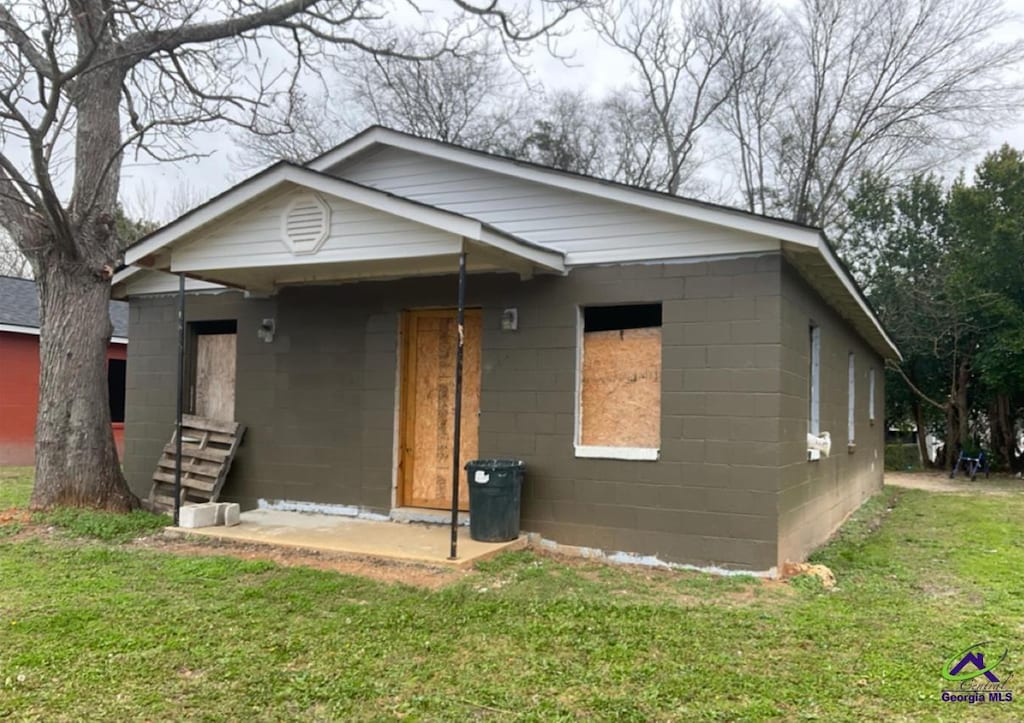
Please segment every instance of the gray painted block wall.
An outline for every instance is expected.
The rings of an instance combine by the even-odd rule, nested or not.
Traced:
[[[523,528],[563,544],[655,555],[669,561],[766,571],[781,559],[780,537],[790,544],[800,518],[791,490],[783,505],[778,491],[795,487],[793,451],[806,433],[806,418],[786,417],[783,370],[796,364],[782,337],[799,304],[780,255],[703,262],[576,268],[566,277],[542,276],[524,282],[512,275],[469,276],[468,304],[484,307],[480,431],[480,456],[516,456],[529,465],[523,504]],[[237,293],[189,296],[188,320],[239,319],[236,418],[249,426],[247,435],[224,495],[251,508],[259,497],[351,505],[387,514],[392,500],[399,318],[402,309],[453,305],[454,276],[321,287],[288,287],[270,299],[244,299]],[[578,306],[656,301],[663,302],[662,442],[658,462],[576,459],[573,447]],[[167,296],[132,299],[126,432],[126,472],[137,493],[146,493],[152,468],[172,429],[175,356],[175,298]],[[270,345],[255,338],[260,318],[276,317],[278,334]],[[499,316],[505,307],[519,308],[519,331],[501,332]]]
[[[885,380],[883,359],[861,339],[847,322],[839,317],[788,263],[782,265],[782,317],[783,347],[782,386],[780,423],[791,441],[783,445],[779,502],[779,562],[804,559],[809,552],[826,541],[845,519],[882,486],[884,470],[884,418]],[[796,439],[806,434],[809,414],[809,327],[812,322],[821,329],[820,404],[820,430],[830,432],[833,445],[830,457],[808,462],[805,445]],[[848,354],[855,354],[855,449],[848,449]],[[875,368],[875,421],[869,421],[869,372]]]

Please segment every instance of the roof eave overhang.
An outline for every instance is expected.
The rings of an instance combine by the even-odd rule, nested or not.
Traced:
[[[516,266],[528,265],[542,272],[566,273],[565,257],[562,252],[529,242],[471,218],[398,197],[384,192],[287,163],[281,163],[243,182],[209,202],[155,232],[128,248],[125,254],[126,267],[114,276],[114,285],[121,284],[144,267],[173,272],[172,264],[155,264],[156,255],[164,253],[177,242],[187,239],[216,223],[242,206],[279,187],[290,184],[340,198],[448,233],[464,240],[497,250],[516,259]],[[202,280],[202,274],[188,274]]]
[[[815,273],[809,275],[806,268],[801,270],[801,274],[810,285],[841,315],[856,328],[862,337],[884,358],[899,360],[903,358],[898,348],[865,298],[843,263],[835,253],[824,234],[819,234],[818,242],[813,248],[791,245],[784,245],[784,249],[798,252],[798,257],[788,254],[791,260],[810,254],[820,260],[814,266]],[[826,269],[834,280],[832,290],[836,284],[841,291],[837,298],[830,298],[825,289],[820,288],[821,276],[817,271]]]

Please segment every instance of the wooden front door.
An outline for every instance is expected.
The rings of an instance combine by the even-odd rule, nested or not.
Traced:
[[[236,333],[200,333],[196,337],[195,415],[222,421],[234,421],[235,406],[236,354]]]
[[[407,312],[404,321],[404,338],[401,410],[401,444],[399,505],[441,509],[451,509],[451,498],[456,346],[458,333],[455,310],[422,310]],[[478,455],[478,423],[480,398],[481,312],[475,309],[465,312],[465,329],[460,454],[460,468]],[[464,471],[460,470],[460,509],[468,510],[468,490]]]

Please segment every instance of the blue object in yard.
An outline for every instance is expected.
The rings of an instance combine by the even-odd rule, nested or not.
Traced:
[[[983,471],[988,479],[990,471],[988,459],[983,450],[979,452],[977,457],[970,457],[962,450],[950,474],[950,479],[955,478],[957,471],[963,469],[968,475],[971,481],[974,481],[978,472]]]

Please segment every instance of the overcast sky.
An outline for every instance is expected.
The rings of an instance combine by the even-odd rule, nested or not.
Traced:
[[[193,134],[196,150],[209,155],[203,159],[174,163],[151,163],[137,164],[128,159],[125,164],[122,185],[122,197],[130,213],[168,222],[172,206],[179,205],[182,195],[201,201],[222,191],[249,175],[234,168],[230,158],[244,152],[244,148],[238,148],[228,132]],[[602,44],[594,33],[584,28],[582,21],[577,21],[573,30],[560,41],[560,51],[574,56],[566,63],[551,56],[541,48],[532,54],[531,65],[536,79],[546,88],[582,88],[596,96],[629,82],[629,66],[626,57]],[[1024,108],[1019,123],[1006,128],[990,130],[985,147],[990,150],[1005,142],[1024,149]],[[982,157],[980,153],[946,170],[947,175],[951,175],[964,166],[969,169]],[[1006,4],[1009,9],[1024,16],[1024,0],[1009,0]],[[1005,27],[1005,38],[1019,37],[1024,27]]]

